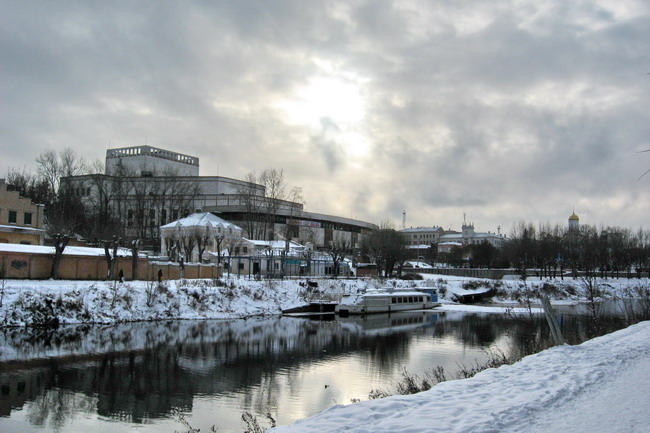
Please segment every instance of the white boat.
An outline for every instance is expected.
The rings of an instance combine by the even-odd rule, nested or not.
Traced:
[[[429,288],[415,289],[404,290],[390,289],[371,291],[364,293],[344,296],[336,307],[335,312],[340,315],[382,313],[400,311],[430,309],[440,305],[437,301],[437,293],[435,289]]]

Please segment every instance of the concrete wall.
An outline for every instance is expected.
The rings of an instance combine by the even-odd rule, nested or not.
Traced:
[[[500,269],[465,268],[436,268],[434,269],[404,269],[404,272],[427,273],[434,274],[449,275],[465,277],[470,277],[490,279],[501,279],[505,275],[512,273],[511,271]]]
[[[11,231],[4,229],[0,229],[0,243],[13,243],[18,244],[39,245],[43,245],[44,232],[40,232],[32,233],[24,231]]]
[[[50,279],[53,259],[53,255],[45,254],[19,253],[0,252],[0,271],[4,270],[7,279]],[[81,280],[105,280],[108,274],[107,262],[103,256],[68,256],[64,255],[61,259],[59,270],[60,279]],[[162,271],[162,280],[181,278],[181,271],[179,265],[175,263],[149,263],[146,258],[139,258],[138,262],[136,280],[158,280],[158,271]],[[222,274],[220,266],[211,265],[185,264],[184,278],[219,278]],[[128,257],[118,257],[115,266],[116,276],[121,270],[126,280],[131,280],[132,274],[132,259]]]

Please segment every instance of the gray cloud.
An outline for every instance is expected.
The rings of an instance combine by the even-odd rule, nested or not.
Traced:
[[[34,157],[46,149],[72,147],[87,159],[102,158],[106,148],[147,143],[200,156],[202,174],[242,177],[248,172],[271,166],[283,168],[290,184],[302,187],[308,205],[318,203],[318,211],[377,222],[388,217],[398,222],[406,209],[408,225],[458,226],[464,212],[482,229],[508,228],[517,220],[564,222],[574,205],[584,222],[638,227],[646,224],[650,208],[649,178],[637,179],[650,165],[650,154],[635,153],[650,146],[650,90],[648,42],[650,38],[650,5],[635,0],[574,2],[448,1],[434,2],[411,0],[297,2],[248,0],[235,2],[69,2],[55,4],[41,1],[0,2],[0,137],[3,155],[0,173],[11,167],[35,167]],[[322,82],[332,87],[305,93],[305,89]],[[307,109],[296,103],[312,97]]]

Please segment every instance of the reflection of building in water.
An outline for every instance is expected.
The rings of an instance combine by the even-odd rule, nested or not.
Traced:
[[[221,321],[150,323],[135,323],[102,327],[63,327],[31,338],[24,329],[0,332],[0,346],[7,349],[0,357],[0,415],[9,417],[13,410],[23,409],[36,419],[55,416],[65,419],[78,416],[80,411],[129,422],[140,422],[170,415],[178,411],[186,412],[193,408],[195,396],[216,397],[237,395],[253,406],[258,413],[266,413],[269,407],[278,407],[279,389],[284,386],[287,373],[313,367],[313,363],[339,362],[343,357],[360,356],[380,374],[388,375],[400,368],[412,349],[411,342],[418,335],[446,336],[464,343],[478,341],[485,348],[496,340],[504,323],[477,316],[460,316],[452,321],[450,313],[443,317],[431,312],[424,314],[410,312],[390,315],[372,315],[360,324],[290,318],[256,318],[226,322]],[[7,359],[8,354],[20,354],[20,358]]]
[[[23,360],[12,360],[11,365],[21,364],[17,373],[0,373],[0,408],[4,417],[29,403],[29,410],[40,411],[37,401],[58,397],[62,389],[66,397],[56,403],[63,414],[78,409],[79,404],[70,399],[74,396],[92,399],[88,410],[101,416],[136,423],[191,409],[195,395],[219,395],[242,392],[262,386],[276,387],[278,372],[293,370],[302,364],[359,351],[367,352],[373,348],[382,348],[372,355],[382,358],[382,363],[392,369],[408,348],[408,343],[398,344],[388,335],[367,335],[357,332],[343,331],[340,323],[333,321],[313,321],[291,318],[241,320],[230,322],[172,322],[168,324],[132,324],[101,328],[99,332],[74,336],[70,328],[53,331],[48,338],[26,338],[24,332],[7,333],[0,343],[12,348],[12,353],[24,353]],[[101,353],[100,347],[118,347],[120,351]],[[31,359],[32,354],[51,356],[58,351],[59,357]],[[99,347],[88,346],[88,340],[95,342]],[[43,346],[52,346],[52,352],[47,352]],[[6,372],[4,365],[0,361],[0,371]],[[267,398],[277,398],[271,392]],[[7,339],[10,334],[15,340]]]
[[[353,329],[360,333],[377,334],[386,333],[386,334],[403,331],[411,330],[422,327],[430,327],[435,326],[438,318],[438,313],[426,311],[420,312],[399,312],[378,314],[358,315],[354,315],[347,317],[339,317],[337,321],[341,322],[343,327]]]
[[[47,369],[43,368],[39,368],[32,370],[0,374],[0,416],[10,416],[12,409],[19,409],[28,401],[33,400],[42,392],[43,386],[47,381],[50,376]]]

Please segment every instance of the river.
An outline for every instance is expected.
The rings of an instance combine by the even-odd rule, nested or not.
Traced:
[[[87,325],[46,328],[13,328],[0,331],[0,431],[5,432],[176,432],[187,431],[179,421],[182,415],[195,428],[207,431],[214,425],[219,433],[240,433],[244,431],[241,416],[247,412],[257,416],[263,426],[269,426],[264,414],[268,413],[281,425],[314,414],[336,404],[350,404],[353,399],[367,400],[370,390],[392,391],[405,370],[421,376],[429,369],[440,365],[451,379],[461,364],[470,367],[485,361],[490,352],[516,356],[537,350],[548,343],[548,328],[542,316],[534,319],[490,314],[412,312],[396,314],[323,320],[287,317],[257,318],[226,321],[183,321],[131,323],[107,326]],[[562,330],[571,342],[580,342],[590,335],[584,317],[562,315]]]

